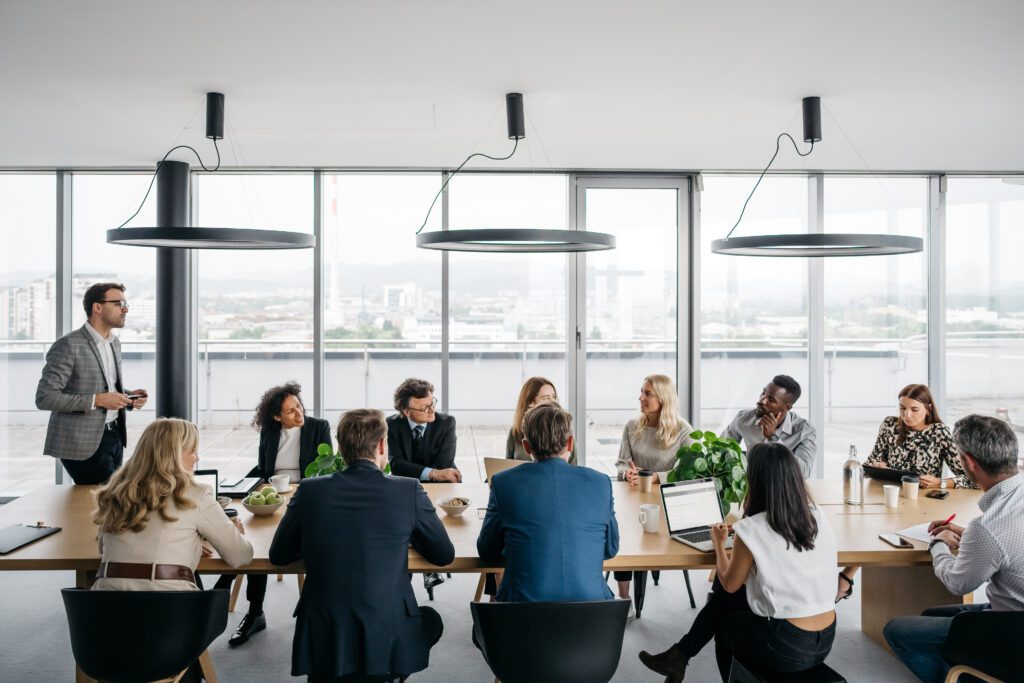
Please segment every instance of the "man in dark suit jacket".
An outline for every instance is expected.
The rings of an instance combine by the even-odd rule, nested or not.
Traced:
[[[36,408],[51,411],[44,448],[44,454],[59,458],[76,484],[104,484],[121,465],[126,444],[125,410],[144,407],[148,391],[136,388],[126,395],[123,391],[120,342],[111,329],[124,327],[128,307],[124,285],[117,283],[99,283],[91,286],[84,295],[83,304],[87,317],[87,324],[55,341],[48,352],[35,397]]]
[[[611,598],[612,594],[603,577],[603,561],[614,557],[618,551],[619,535],[614,512],[611,484],[607,476],[589,468],[569,466],[568,461],[572,448],[571,416],[554,402],[535,406],[524,417],[524,447],[536,460],[496,474],[492,477],[490,499],[477,544],[478,553],[484,561],[505,560],[506,568],[497,595],[499,601],[519,602],[544,601],[591,601]]]
[[[415,479],[387,476],[381,471],[387,462],[387,429],[381,411],[360,409],[346,412],[338,427],[339,449],[349,467],[341,473],[305,480],[290,501],[270,548],[270,562],[284,566],[301,559],[305,561],[306,579],[295,614],[297,618],[293,643],[292,675],[307,675],[314,681],[379,680],[388,675],[407,675],[427,668],[430,648],[440,637],[444,627],[436,610],[418,605],[408,578],[408,550],[410,545],[432,564],[447,565],[454,559],[454,548],[425,491]]]
[[[456,431],[455,418],[435,411],[437,399],[433,397],[434,386],[425,380],[411,378],[404,381],[396,390],[394,396],[394,406],[398,414],[387,418],[389,455],[392,473],[399,476],[412,477],[424,481],[461,482],[461,474],[455,465],[456,441]]]
[[[301,386],[294,381],[264,391],[251,424],[260,430],[258,464],[246,475],[267,481],[276,474],[288,474],[293,483],[303,479],[306,468],[316,459],[320,443],[332,445],[329,421],[306,415],[301,398]],[[266,629],[266,618],[263,610],[268,580],[266,574],[248,574],[246,580],[246,598],[250,607],[228,642],[230,647],[237,647],[248,641],[252,635]],[[223,574],[213,588],[230,589],[236,574]]]

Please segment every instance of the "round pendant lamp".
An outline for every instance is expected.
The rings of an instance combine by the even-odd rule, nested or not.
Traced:
[[[449,175],[435,197],[416,235],[417,248],[446,251],[504,253],[561,253],[606,250],[615,248],[615,236],[606,233],[553,229],[508,229],[486,228],[422,232],[438,199],[454,176],[473,158],[478,156],[497,161],[507,160],[515,154],[520,140],[525,138],[525,122],[522,93],[507,93],[506,98],[506,111],[508,139],[514,140],[513,150],[505,157],[495,157],[480,153],[471,154]]]
[[[313,234],[282,230],[216,227],[192,227],[187,224],[187,212],[176,212],[174,220],[158,220],[158,227],[125,227],[141,210],[152,189],[154,181],[158,181],[158,194],[165,192],[169,195],[188,197],[187,188],[182,196],[179,186],[188,179],[188,164],[184,162],[168,162],[169,155],[177,149],[188,149],[194,153],[205,171],[217,171],[221,161],[217,140],[224,138],[224,94],[207,92],[206,113],[206,137],[212,140],[217,154],[217,164],[212,168],[206,168],[196,150],[190,146],[180,145],[171,149],[158,164],[146,193],[134,214],[116,228],[106,231],[108,244],[162,248],[247,250],[300,249],[315,247],[316,241]],[[184,166],[184,176],[178,168],[175,173],[161,173],[161,168],[169,165]]]
[[[713,240],[711,249],[713,253],[725,255],[769,257],[836,257],[892,255],[920,252],[924,246],[923,239],[918,237],[874,233],[794,234],[774,234],[738,237],[731,236],[740,224],[748,204],[769,169],[779,153],[782,139],[787,137],[800,157],[804,157],[813,152],[814,143],[822,140],[820,102],[820,97],[804,97],[802,103],[804,142],[810,143],[810,147],[805,153],[800,151],[795,141],[788,133],[781,133],[777,138],[775,152],[762,172],[744,203],[738,219],[724,239]]]

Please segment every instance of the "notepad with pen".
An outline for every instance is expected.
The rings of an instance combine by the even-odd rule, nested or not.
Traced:
[[[61,527],[56,527],[41,525],[14,524],[0,530],[0,555],[7,554],[18,548],[55,533],[61,531]]]

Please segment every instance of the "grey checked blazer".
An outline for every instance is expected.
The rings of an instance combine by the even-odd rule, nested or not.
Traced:
[[[115,337],[111,345],[115,364],[116,387],[108,387],[103,371],[99,347],[84,326],[58,339],[49,350],[35,396],[35,404],[38,409],[51,411],[44,447],[44,454],[71,460],[85,460],[92,456],[100,444],[104,429],[106,409],[93,409],[94,394],[110,391],[122,391],[120,341]],[[126,443],[125,411],[120,409],[116,431],[124,447]]]

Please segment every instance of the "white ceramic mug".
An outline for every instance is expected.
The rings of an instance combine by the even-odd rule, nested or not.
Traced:
[[[883,488],[885,499],[885,505],[890,508],[898,508],[901,487],[893,484],[885,484]]]
[[[270,477],[269,482],[275,489],[279,493],[287,492],[290,488],[290,476],[287,474],[278,474]]]
[[[659,529],[660,511],[660,506],[653,504],[641,504],[638,519],[645,533],[657,533]]]

